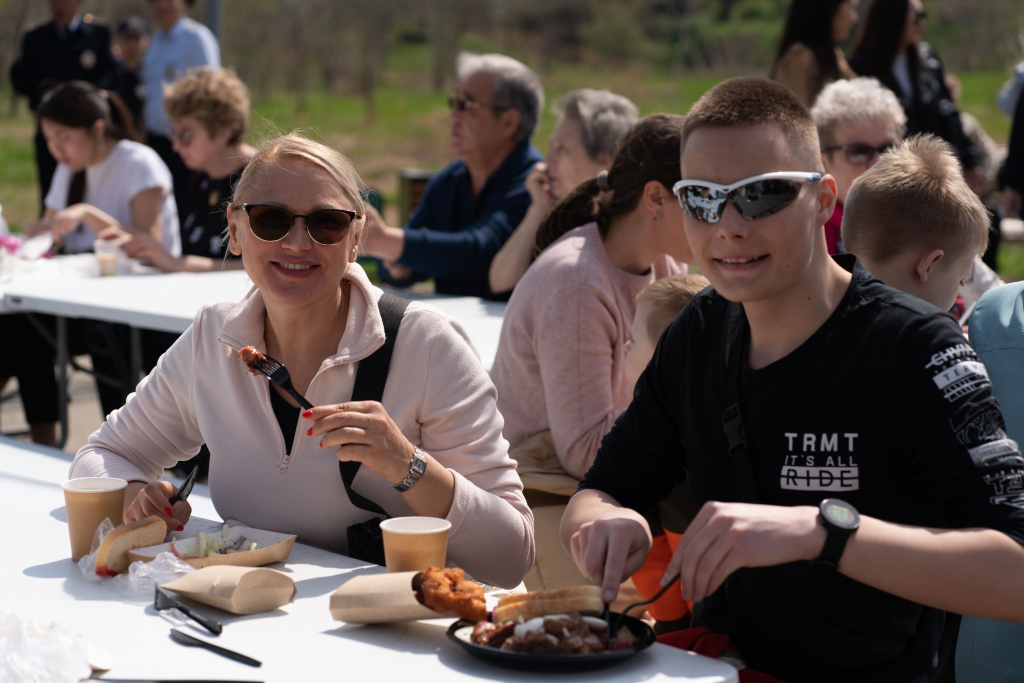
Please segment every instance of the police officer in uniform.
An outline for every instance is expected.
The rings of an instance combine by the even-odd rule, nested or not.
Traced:
[[[49,0],[51,21],[30,29],[23,36],[20,53],[10,69],[10,78],[15,91],[29,98],[30,108],[34,111],[46,91],[58,84],[72,80],[84,80],[106,90],[114,86],[118,65],[111,51],[111,34],[107,27],[90,15],[80,15],[79,10],[82,0]],[[40,207],[48,191],[57,163],[48,150],[45,140],[38,126],[35,137],[36,157],[40,189]]]

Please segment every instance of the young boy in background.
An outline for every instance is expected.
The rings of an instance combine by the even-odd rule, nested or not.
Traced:
[[[636,308],[631,330],[631,338],[627,344],[624,368],[628,384],[633,388],[650,360],[660,336],[693,297],[710,284],[702,275],[672,275],[653,282],[637,295]],[[634,585],[645,599],[651,599],[661,588],[660,581],[687,525],[697,511],[687,485],[682,484],[647,517],[654,535],[652,548],[645,563],[632,577]],[[660,624],[655,627],[657,632],[665,632],[686,626],[692,606],[678,591],[669,591],[647,607],[648,614]]]
[[[905,140],[881,156],[878,162],[854,181],[847,197],[842,225],[843,244],[873,275],[890,286],[908,293],[947,311],[954,305],[959,287],[970,277],[975,257],[984,252],[988,241],[989,219],[986,208],[964,180],[960,165],[949,144],[937,137],[925,134]]]

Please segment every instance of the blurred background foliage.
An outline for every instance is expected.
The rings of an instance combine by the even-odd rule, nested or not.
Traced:
[[[252,90],[255,113],[252,140],[301,127],[348,153],[370,185],[382,191],[387,206],[394,207],[401,167],[440,167],[449,159],[445,94],[455,87],[454,60],[459,50],[504,52],[523,61],[542,75],[549,102],[568,90],[581,87],[607,88],[631,98],[645,114],[656,111],[683,113],[709,87],[727,76],[767,74],[781,32],[788,0],[221,0],[223,64],[233,67]],[[1005,143],[1010,122],[996,107],[995,96],[1014,64],[1024,58],[1024,0],[924,0],[929,13],[926,36],[963,84],[962,109],[975,115],[996,141]],[[24,28],[49,16],[44,0],[0,0],[0,95],[6,95],[0,110],[0,201],[9,222],[16,227],[31,219],[37,204],[30,138],[34,126],[23,100],[13,98],[6,78]],[[83,9],[113,24],[128,14],[139,14],[153,27],[148,0],[85,0]],[[543,152],[555,119],[549,107],[534,142]],[[198,21],[207,21],[207,0],[196,0],[189,14]],[[871,0],[861,0],[862,17]]]

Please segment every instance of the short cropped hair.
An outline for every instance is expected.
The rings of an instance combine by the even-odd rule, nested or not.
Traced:
[[[965,180],[958,160],[949,144],[930,133],[909,138],[880,156],[878,162],[854,181],[845,203],[841,230],[845,250],[882,264],[911,247],[921,246],[942,249],[951,260],[956,260],[967,254],[980,255],[987,246],[990,223],[987,209]]]
[[[494,77],[494,84],[492,90],[494,105],[517,110],[521,115],[516,141],[521,142],[531,137],[538,126],[544,102],[544,93],[540,79],[533,71],[519,61],[505,55],[497,54],[478,54],[463,52],[458,55],[456,66],[457,77],[461,81],[476,73],[485,73]]]
[[[819,138],[822,149],[835,145],[834,131],[838,125],[867,125],[879,119],[888,119],[894,123],[898,137],[902,138],[905,132],[907,118],[902,106],[892,91],[881,84],[876,78],[860,77],[855,79],[834,81],[825,87],[818,96],[810,111],[817,128]]]
[[[580,124],[584,149],[590,160],[596,162],[604,154],[610,159],[614,156],[618,142],[622,137],[639,119],[638,109],[629,99],[606,90],[580,89],[565,94],[554,103],[554,109],[558,117],[574,120]]]
[[[236,144],[241,141],[249,127],[251,102],[248,89],[232,69],[218,69],[204,66],[189,71],[186,76],[164,87],[164,108],[170,118],[177,119],[186,116],[194,117],[212,137],[224,130],[232,131],[231,143]]]
[[[807,108],[789,88],[779,83],[763,78],[744,77],[726,80],[713,87],[694,104],[687,115],[682,134],[681,153],[685,148],[689,136],[697,129],[709,127],[725,128],[761,125],[777,126],[794,146],[797,154],[808,166],[801,169],[778,169],[774,170],[824,172],[816,127]]]
[[[365,202],[366,186],[348,158],[330,146],[294,133],[267,140],[259,145],[242,172],[232,200],[232,210],[241,210],[245,201],[253,202],[255,193],[259,191],[259,180],[268,167],[276,165],[286,158],[296,159],[317,166],[335,180],[342,191],[353,203],[360,216],[352,224],[358,235],[365,223],[366,211]]]
[[[710,284],[705,276],[693,274],[678,274],[656,280],[641,291],[636,297],[636,310],[646,306],[649,312],[646,322],[646,331],[649,339],[653,342],[657,342],[663,332],[675,319],[692,298]]]

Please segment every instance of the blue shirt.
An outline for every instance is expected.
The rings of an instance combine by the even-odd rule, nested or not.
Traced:
[[[992,385],[992,393],[999,402],[1005,421],[1008,436],[1020,443],[1024,436],[1024,283],[1012,283],[987,291],[978,301],[970,317],[969,336],[979,358],[986,366]],[[956,682],[961,683],[1016,683],[1024,679],[1024,624],[964,617],[961,622],[955,658]]]
[[[443,169],[428,183],[421,202],[414,211],[405,227],[405,247],[399,262],[417,272],[409,281],[396,282],[381,268],[381,276],[388,283],[400,286],[434,276],[436,292],[440,293],[497,298],[489,288],[488,274],[492,259],[524,217],[531,201],[524,183],[536,162],[542,161],[542,155],[526,140],[517,145],[501,165],[487,180],[479,195],[474,194],[469,170],[463,161],[455,160]]]
[[[185,16],[180,19],[169,31],[157,30],[153,32],[142,62],[141,73],[146,96],[144,111],[146,128],[150,133],[161,136],[167,136],[171,124],[163,106],[163,86],[174,82],[186,75],[189,69],[204,66],[220,67],[220,50],[216,39],[207,27]]]

